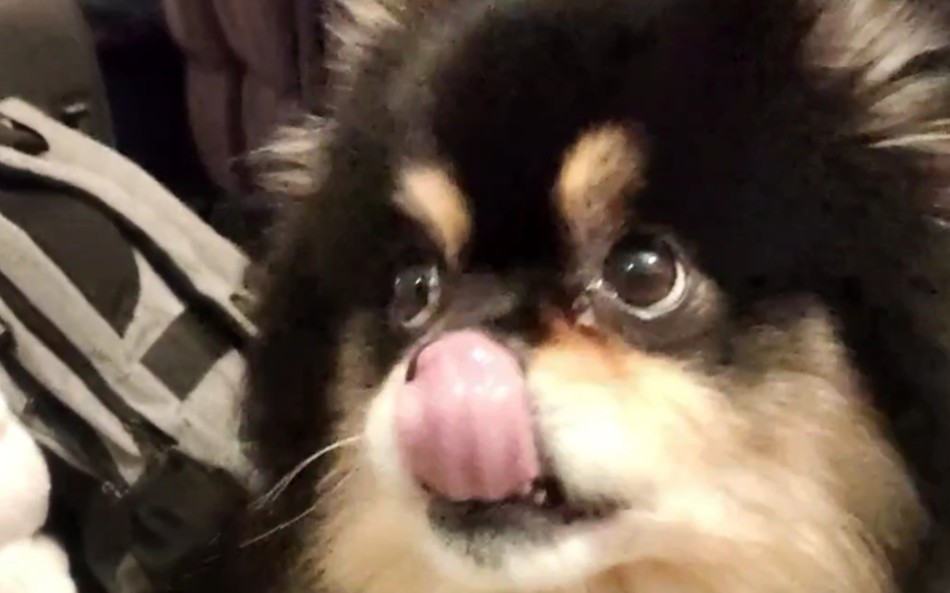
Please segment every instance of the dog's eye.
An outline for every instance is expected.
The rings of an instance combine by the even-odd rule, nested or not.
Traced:
[[[441,298],[441,286],[439,270],[436,265],[430,266],[415,266],[404,270],[397,275],[394,282],[394,290],[391,308],[393,317],[395,322],[409,329],[415,329],[427,323],[433,317],[439,306]]]
[[[628,307],[638,318],[651,319],[664,315],[677,307],[683,299],[686,287],[684,270],[673,247],[664,239],[658,236],[637,234],[627,238],[616,246],[605,260],[600,287]]]

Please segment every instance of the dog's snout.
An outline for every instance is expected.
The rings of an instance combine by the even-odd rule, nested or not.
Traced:
[[[441,496],[455,500],[490,500],[503,498],[527,488],[538,475],[538,455],[534,439],[532,411],[522,370],[516,356],[505,346],[483,333],[474,331],[461,331],[443,335],[421,348],[414,358],[412,373],[399,392],[396,408],[397,439],[401,457],[415,479]]]

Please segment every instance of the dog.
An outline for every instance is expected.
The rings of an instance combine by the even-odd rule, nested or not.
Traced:
[[[950,161],[950,35],[938,7],[905,0],[340,0],[331,6],[327,112],[281,134],[264,152],[268,187],[294,201],[275,236],[270,275],[259,312],[260,335],[249,357],[248,438],[272,491],[262,508],[270,528],[245,548],[229,591],[308,593],[936,593],[950,590],[947,522],[950,517],[950,245],[945,224]]]

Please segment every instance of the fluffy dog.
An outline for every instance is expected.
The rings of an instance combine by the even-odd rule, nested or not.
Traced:
[[[910,0],[351,0],[334,5],[330,104],[326,118],[287,132],[269,151],[273,187],[301,198],[280,235],[260,315],[261,339],[251,357],[248,435],[275,491],[262,508],[271,530],[248,542],[232,589],[297,593],[935,593],[949,590],[950,557],[945,548],[950,495],[949,241],[940,222],[950,174],[950,47],[940,13]]]

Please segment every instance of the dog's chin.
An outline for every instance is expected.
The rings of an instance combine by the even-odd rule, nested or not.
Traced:
[[[501,500],[489,501],[470,500],[458,501],[441,497],[413,480],[398,457],[393,426],[394,389],[385,384],[369,411],[365,430],[366,450],[376,480],[410,521],[419,527],[416,546],[445,577],[473,590],[492,590],[531,591],[553,589],[583,581],[624,559],[615,557],[620,537],[629,538],[630,530],[621,528],[636,513],[628,501],[587,493],[581,498],[570,495],[572,488],[563,482],[551,463],[540,479],[520,493]],[[404,376],[404,366],[397,366],[392,377]]]
[[[497,502],[470,501],[456,502],[430,496],[423,499],[426,520],[433,537],[428,544],[428,551],[444,569],[475,588],[532,590],[556,588],[584,580],[609,566],[611,560],[608,554],[617,547],[608,545],[613,531],[618,533],[624,509],[619,503],[568,501],[555,477],[533,485],[530,491]]]
[[[499,509],[484,517],[483,523],[460,526],[457,519],[451,519],[448,527],[444,518],[430,519],[433,537],[425,543],[427,553],[446,576],[453,578],[475,590],[530,591],[559,589],[587,580],[622,560],[608,556],[614,549],[607,544],[614,532],[619,531],[617,517],[606,518],[580,523],[567,524],[518,509]]]

